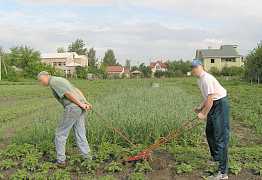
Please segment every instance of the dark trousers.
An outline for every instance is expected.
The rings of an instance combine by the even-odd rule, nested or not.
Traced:
[[[229,109],[228,100],[226,96],[225,98],[219,99],[221,100],[214,101],[213,105],[209,113],[207,118],[206,133],[207,139],[212,157],[215,161],[219,162],[219,170],[223,173],[228,173],[228,153],[229,131]]]

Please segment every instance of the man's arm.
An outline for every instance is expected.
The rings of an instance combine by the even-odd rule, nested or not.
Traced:
[[[203,106],[201,110],[198,114],[198,117],[201,119],[206,119],[207,116],[209,112],[213,105],[213,95],[211,94],[212,95],[208,95],[207,99],[203,102]]]
[[[87,110],[91,109],[91,106],[85,103],[80,102],[75,96],[76,95],[71,94],[73,93],[67,92],[64,94],[66,98],[73,102],[73,103],[77,105],[81,108],[85,110]]]

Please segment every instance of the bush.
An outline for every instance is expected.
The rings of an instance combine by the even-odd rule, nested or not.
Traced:
[[[221,72],[221,75],[226,76],[243,76],[245,71],[244,70],[242,67],[224,67]]]
[[[219,72],[218,68],[214,67],[211,67],[209,71],[212,75],[216,75],[214,76],[220,75],[220,70]]]

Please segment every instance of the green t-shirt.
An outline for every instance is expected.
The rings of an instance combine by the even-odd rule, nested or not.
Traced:
[[[67,80],[66,79],[61,77],[51,76],[49,81],[49,85],[53,92],[54,97],[61,103],[64,107],[69,105],[74,104],[74,103],[70,101],[66,96],[65,98],[65,93],[68,92],[73,94],[80,102],[85,103],[87,102],[85,97],[80,94],[77,88],[73,85]]]

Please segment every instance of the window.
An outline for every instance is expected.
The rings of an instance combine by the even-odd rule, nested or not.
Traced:
[[[236,62],[236,58],[221,58],[221,61],[224,62]]]
[[[63,64],[60,62],[57,64],[60,66]]]
[[[215,63],[215,59],[211,59],[211,63]]]

